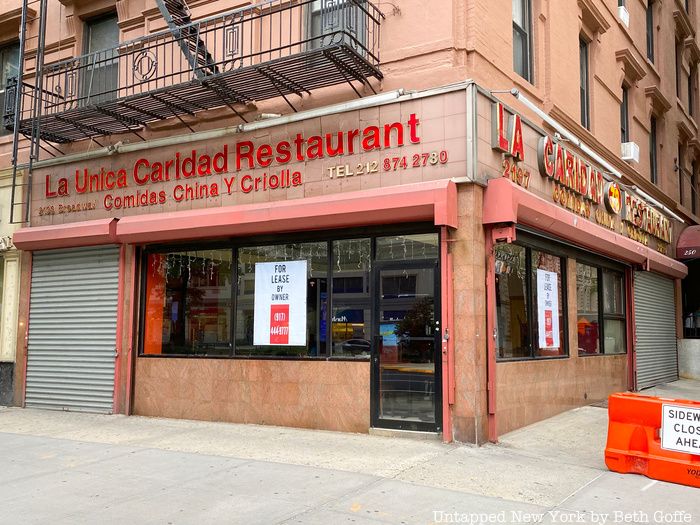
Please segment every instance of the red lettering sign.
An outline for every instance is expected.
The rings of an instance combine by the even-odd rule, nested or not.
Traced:
[[[552,310],[545,310],[544,314],[545,316],[545,334],[546,344],[548,348],[554,347],[553,332]]]

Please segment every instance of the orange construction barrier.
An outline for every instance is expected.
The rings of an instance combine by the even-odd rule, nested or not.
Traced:
[[[619,393],[610,396],[608,410],[609,422],[607,443],[605,451],[605,461],[608,468],[616,472],[641,474],[653,479],[700,487],[700,402],[644,396],[632,393]]]

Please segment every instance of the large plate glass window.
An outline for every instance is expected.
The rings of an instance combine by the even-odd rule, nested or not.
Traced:
[[[143,353],[149,355],[159,354],[212,356],[213,355],[230,355],[232,264],[230,250],[208,250],[207,249],[148,254],[145,261],[146,278]]]
[[[521,359],[559,357],[567,355],[566,327],[566,288],[565,259],[557,255],[517,244],[498,244],[495,248],[496,294],[497,320],[497,350],[499,359]]]
[[[624,273],[587,264],[577,260],[577,335],[579,355],[620,354],[626,353],[626,315]]]
[[[334,356],[355,357],[369,357],[371,350],[372,324],[372,300],[370,294],[371,238],[332,241],[332,263],[333,267],[332,294],[331,334],[333,343],[332,353]]]
[[[425,265],[432,269],[437,263],[439,246],[436,232],[378,237],[363,236],[270,244],[195,246],[185,248],[161,248],[147,249],[143,259],[142,276],[142,336],[141,355],[219,357],[265,357],[369,359],[377,333],[375,277],[379,263],[391,263],[393,270],[382,275],[381,286],[391,296],[415,295],[419,273],[409,267],[416,261],[428,261]],[[395,319],[400,311],[386,311]]]
[[[327,242],[314,242],[245,247],[238,249],[238,288],[236,310],[235,356],[320,356],[327,355],[327,336],[328,308],[328,251]],[[292,274],[289,279],[280,279],[281,294],[287,293],[287,288],[291,283],[285,282],[300,278],[305,279],[306,285],[297,296],[282,297],[281,301],[286,304],[306,302],[306,313],[300,317],[307,325],[300,330],[305,330],[305,345],[277,344],[272,340],[267,344],[255,344],[255,325],[256,301],[266,300],[270,294],[277,294],[277,285],[256,295],[256,285],[262,284],[260,280],[256,280],[256,270],[261,272],[263,263],[277,264],[302,261],[306,263],[306,275],[299,277]],[[295,319],[290,318],[286,328],[296,331]],[[273,297],[273,304],[277,301],[277,297]],[[271,275],[266,281],[275,277]]]

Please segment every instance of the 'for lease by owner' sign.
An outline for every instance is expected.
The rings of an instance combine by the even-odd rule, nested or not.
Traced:
[[[664,404],[662,408],[661,446],[663,449],[692,454],[696,455],[700,455],[700,408],[696,408],[680,405],[672,405]]]
[[[295,346],[306,346],[306,304],[307,260],[300,261],[286,261],[255,264],[254,334],[253,344],[264,346],[274,345]]]

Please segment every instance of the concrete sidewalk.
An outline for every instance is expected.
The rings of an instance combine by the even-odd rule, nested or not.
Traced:
[[[640,392],[640,394],[661,397],[676,399],[688,399],[698,401],[700,401],[700,381],[696,381],[687,379],[680,379],[680,380],[646,389]]]
[[[5,523],[306,523],[480,523],[472,512],[509,523],[544,522],[621,523],[626,517],[638,523],[657,523],[654,512],[665,523],[700,523],[700,491],[692,488],[660,482],[633,475],[624,476],[608,472],[603,461],[608,411],[595,407],[583,407],[506,435],[500,444],[480,447],[374,436],[260,426],[0,408],[0,522]]]

